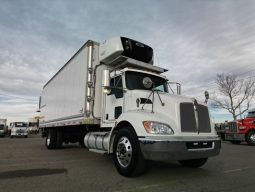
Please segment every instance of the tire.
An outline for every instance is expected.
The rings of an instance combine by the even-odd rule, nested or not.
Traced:
[[[79,146],[82,148],[86,148],[84,141],[85,140],[81,140],[80,142],[79,140]]]
[[[10,136],[11,140],[13,137],[14,136]]]
[[[197,168],[198,168],[202,166],[207,162],[208,158],[202,158],[200,159],[183,160],[180,160],[179,163],[184,166],[186,167]]]
[[[221,135],[221,138],[224,142],[225,140],[225,134],[223,132]]]
[[[56,135],[57,135],[56,138],[56,149],[58,149],[62,148],[63,138],[63,133],[62,129],[58,128],[56,132],[57,132]]]
[[[141,152],[139,143],[136,134],[131,127],[126,127],[121,129],[120,129],[116,136],[114,140],[113,147],[113,157],[116,169],[122,175],[127,177],[138,176],[144,173],[144,172],[146,168],[146,162],[143,157]]]
[[[27,134],[25,137],[26,138],[28,138]]]
[[[232,144],[239,145],[241,142],[242,141],[230,141]]]
[[[48,149],[55,149],[56,147],[56,143],[57,139],[56,137],[57,133],[56,130],[51,128],[51,130],[50,128],[46,137],[45,144]]]
[[[249,144],[247,145],[255,146],[255,131],[251,131],[247,133],[249,134],[246,135],[246,142]]]

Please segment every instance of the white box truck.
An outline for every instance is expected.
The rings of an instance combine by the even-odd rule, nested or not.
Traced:
[[[11,122],[10,125],[10,138],[17,137],[23,137],[27,138],[28,137],[27,124],[26,122]]]
[[[100,44],[89,39],[78,51],[45,85],[43,89],[39,104],[41,113],[41,117],[39,126],[45,139],[45,144],[48,149],[60,148],[63,142],[81,142],[90,150],[95,152],[112,154],[116,168],[120,174],[128,177],[142,174],[146,169],[146,160],[164,161],[177,160],[184,166],[195,167],[200,167],[206,162],[208,158],[219,154],[221,145],[220,140],[211,125],[208,109],[205,104],[192,98],[170,93],[169,80],[162,74],[168,70],[153,65],[153,49],[143,43],[124,37],[115,37]]]
[[[6,127],[7,123],[7,119],[0,119],[0,137],[4,137],[7,132],[7,125]]]
[[[28,121],[28,130],[29,134],[38,134],[39,133],[38,124],[38,120],[35,118],[29,118]]]

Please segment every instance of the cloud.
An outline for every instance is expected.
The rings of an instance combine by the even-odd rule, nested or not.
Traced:
[[[184,94],[198,97],[203,100],[203,90],[215,91],[214,80],[217,73],[226,72],[243,73],[247,71],[244,66],[250,65],[250,70],[254,69],[251,65],[255,59],[253,52],[255,48],[255,22],[254,1],[234,1],[229,0],[223,1],[169,0],[157,2],[144,0],[140,1],[105,1],[101,0],[93,1],[44,0],[44,1],[24,0],[2,0],[0,10],[0,42],[0,93],[29,98],[37,100],[44,85],[82,45],[86,40],[91,39],[99,42],[114,36],[126,36],[151,45],[154,49],[154,56],[155,64],[170,69],[166,74],[171,81],[177,81],[181,82]],[[24,106],[28,112],[33,103]],[[0,100],[2,105],[4,97]],[[1,107],[8,107],[7,104]]]

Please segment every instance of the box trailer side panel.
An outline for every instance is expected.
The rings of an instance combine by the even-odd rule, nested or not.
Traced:
[[[54,122],[60,122],[64,120],[77,119],[83,119],[84,115],[86,99],[85,95],[86,95],[87,76],[88,48],[86,45],[81,48],[57,74],[46,84],[43,90],[41,100],[41,108],[42,124]]]

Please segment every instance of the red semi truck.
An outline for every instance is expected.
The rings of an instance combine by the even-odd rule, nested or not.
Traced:
[[[246,118],[237,120],[236,121],[232,121],[228,123],[228,128],[226,128],[225,133],[225,138],[228,142],[229,141],[234,144],[239,144],[243,141],[245,141],[250,145],[251,145],[255,146],[255,108],[251,110],[250,110],[247,115]]]

